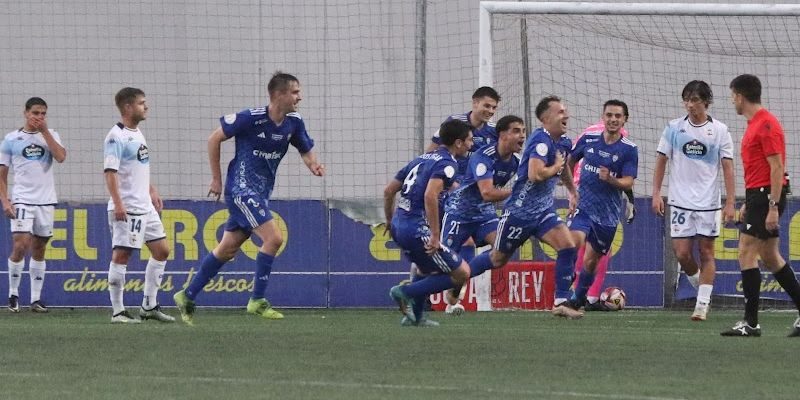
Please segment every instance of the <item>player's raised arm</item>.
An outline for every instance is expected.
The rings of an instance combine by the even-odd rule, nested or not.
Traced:
[[[542,182],[556,175],[565,165],[565,160],[564,156],[561,152],[557,151],[555,157],[555,161],[551,166],[547,166],[544,160],[542,159],[531,157],[528,166],[528,180],[534,182]],[[544,145],[542,142],[540,145]]]
[[[309,151],[304,153],[301,153],[301,157],[303,161],[312,174],[316,176],[325,176],[325,166],[319,163],[317,159],[316,155],[313,151]]]
[[[221,151],[220,147],[222,142],[229,139],[229,137],[225,135],[221,127],[219,127],[213,131],[208,140],[207,148],[212,178],[209,188],[208,196],[214,196],[218,201],[222,192],[221,169],[220,162],[221,155]]]

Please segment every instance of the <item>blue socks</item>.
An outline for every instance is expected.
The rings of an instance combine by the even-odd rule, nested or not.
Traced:
[[[423,297],[431,294],[440,292],[453,287],[452,281],[449,275],[445,274],[440,274],[436,275],[431,275],[414,282],[409,285],[401,286],[401,290],[407,297],[415,299],[419,297]]]
[[[473,246],[462,246],[460,250],[459,249],[459,254],[463,260],[467,262],[468,263],[472,261],[475,257],[476,248]]]
[[[471,277],[475,277],[480,275],[493,267],[490,256],[491,251],[487,251],[482,253],[476,257],[469,263],[471,271]]]
[[[216,276],[221,268],[226,262],[221,261],[214,256],[213,252],[209,252],[202,262],[199,270],[185,290],[185,294],[189,299],[194,300],[198,294],[202,291],[203,287],[215,276]]]
[[[555,290],[555,299],[561,298],[568,299],[571,297],[571,292],[570,287],[572,286],[573,280],[574,267],[577,256],[577,250],[575,247],[559,250],[557,254],[555,270],[556,285]]]
[[[272,264],[275,257],[261,252],[258,252],[256,259],[256,267],[253,293],[251,297],[254,299],[264,298],[269,278],[272,268]]]
[[[426,302],[426,296],[424,295],[413,298],[414,302],[414,306],[412,309],[416,320],[419,321],[422,316]],[[412,279],[412,283],[414,283],[422,280],[425,278],[424,276],[414,275]]]
[[[586,270],[581,270],[578,282],[576,286],[574,295],[572,299],[577,306],[583,305],[586,301],[586,296],[590,288],[594,282],[596,274],[587,272]]]

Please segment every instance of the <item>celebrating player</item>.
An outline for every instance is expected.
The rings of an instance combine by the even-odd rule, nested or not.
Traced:
[[[716,270],[714,251],[714,243],[720,232],[720,189],[718,180],[720,165],[722,169],[727,197],[721,213],[725,222],[733,222],[735,195],[733,163],[733,143],[726,125],[708,115],[708,107],[713,101],[713,94],[709,85],[703,81],[694,80],[688,83],[681,92],[687,115],[669,122],[662,135],[657,150],[658,154],[654,171],[652,205],[654,212],[661,216],[665,215],[665,206],[660,192],[668,161],[670,170],[669,187],[669,197],[672,246],[681,268],[686,274],[691,284],[698,289],[695,308],[691,320],[705,321],[709,310]],[[697,242],[700,258],[699,268],[694,256],[694,246]]]
[[[582,317],[583,313],[575,309],[568,301],[572,294],[570,289],[577,249],[568,229],[555,210],[553,198],[558,177],[570,193],[570,211],[574,210],[578,196],[569,169],[565,169],[566,155],[572,147],[571,142],[565,135],[569,116],[565,106],[557,96],[549,96],[542,99],[535,108],[536,115],[543,125],[536,129],[527,140],[517,173],[518,178],[506,203],[503,214],[498,224],[496,239],[492,251],[477,256],[469,265],[476,270],[503,267],[519,247],[531,236],[535,235],[557,251],[556,268],[556,285],[554,315],[571,319]]]
[[[511,191],[503,187],[512,180],[519,166],[519,157],[514,153],[519,153],[524,145],[526,129],[522,118],[509,114],[497,122],[498,143],[485,146],[472,154],[469,161],[467,172],[459,187],[448,195],[445,206],[445,212],[442,224],[441,241],[450,248],[458,248],[470,238],[481,246],[495,243],[498,219],[494,203],[503,201],[510,196]],[[457,302],[461,287],[457,287],[446,292],[450,298],[449,302]],[[485,271],[471,270],[471,276],[479,275]]]
[[[800,312],[800,286],[790,265],[779,253],[780,232],[779,219],[786,206],[786,184],[784,173],[786,153],[784,131],[776,117],[761,105],[761,82],[755,75],[744,74],[733,79],[730,84],[732,100],[737,113],[748,119],[748,125],[742,140],[741,151],[745,183],[745,203],[740,210],[739,259],[745,305],[744,319],[720,334],[724,336],[745,337],[762,335],[758,321],[761,281],[758,258],[762,261],[765,268],[770,271]],[[789,337],[800,337],[800,316],[794,322]]]
[[[32,253],[29,265],[30,287],[30,311],[43,313],[49,311],[41,300],[41,296],[46,268],[45,255],[46,244],[52,236],[53,227],[54,207],[57,202],[52,165],[54,160],[60,163],[66,159],[66,151],[62,144],[58,133],[49,129],[46,116],[48,109],[46,102],[38,97],[32,97],[26,101],[24,114],[25,122],[23,127],[7,134],[0,145],[0,202],[5,216],[9,218],[13,245],[8,261],[9,291],[8,309],[16,313],[20,312],[18,291],[26,253]],[[9,167],[14,171],[14,185],[10,201],[8,197],[8,175]]]
[[[454,286],[463,285],[470,276],[470,267],[459,255],[440,242],[439,198],[441,193],[449,188],[456,175],[457,166],[456,157],[463,157],[473,146],[471,128],[460,120],[451,120],[442,124],[439,133],[442,145],[435,150],[417,157],[399,171],[384,189],[384,209],[387,225],[395,242],[403,249],[403,253],[415,264],[418,271],[411,284],[394,286],[390,291],[390,296],[397,302],[405,316],[401,324],[406,325],[430,326],[439,324],[424,319],[422,305],[426,296]],[[400,197],[395,211],[395,197],[399,191]]]
[[[598,302],[610,262],[611,254],[603,254],[600,258],[595,269],[595,278],[587,293],[585,311],[612,311],[602,302]],[[624,190],[627,199],[626,214],[626,223],[631,224],[635,217],[634,195],[632,190]],[[583,269],[583,262],[585,255],[586,243],[579,247],[575,268],[575,276],[578,277]],[[589,133],[602,134],[606,128],[601,118],[601,121],[586,128],[576,140]],[[576,162],[572,168],[573,178],[574,184],[579,188],[580,182],[581,170],[583,166],[584,158]],[[627,137],[628,133],[623,126],[619,131],[622,137]],[[627,122],[628,116],[626,115],[625,122]]]
[[[163,225],[159,213],[163,207],[163,203],[155,187],[150,182],[149,150],[144,136],[137,126],[147,118],[148,108],[144,91],[126,86],[116,94],[115,101],[123,120],[112,127],[105,139],[104,175],[110,198],[108,205],[108,221],[112,236],[112,255],[108,275],[109,293],[112,306],[112,323],[136,323],[149,319],[165,322],[174,322],[174,318],[162,312],[157,299],[158,290],[161,284],[169,250]],[[133,318],[124,307],[123,298],[126,271],[132,251],[140,248],[145,243],[152,254],[145,268],[144,294],[139,314],[141,320]]]
[[[621,131],[629,115],[627,104],[618,100],[609,100],[604,104],[602,117],[605,128],[602,132],[589,132],[580,137],[571,152],[568,165],[571,170],[582,159],[581,176],[578,205],[567,224],[574,240],[579,247],[586,243],[583,265],[570,304],[576,309],[586,304],[586,296],[595,279],[595,270],[601,257],[607,255],[611,247],[623,209],[622,192],[632,190],[637,174],[638,166],[638,149],[634,143],[621,135]]]
[[[283,319],[283,314],[272,308],[265,295],[274,259],[283,242],[282,234],[269,209],[269,201],[276,177],[277,169],[290,144],[300,152],[302,160],[313,175],[323,177],[325,170],[312,149],[315,143],[308,135],[303,120],[296,111],[302,98],[299,80],[292,75],[276,71],[268,83],[269,107],[247,109],[235,114],[229,114],[220,118],[221,125],[211,135],[208,140],[209,161],[212,175],[209,193],[218,199],[222,191],[220,159],[221,143],[233,137],[236,143],[236,153],[228,166],[224,192],[225,201],[230,215],[221,242],[203,259],[200,269],[186,289],[176,293],[173,297],[184,322],[192,325],[195,308],[195,300],[203,288],[236,253],[247,239],[254,233],[263,241],[256,258],[256,267],[253,293],[247,304],[247,312],[268,319]]]

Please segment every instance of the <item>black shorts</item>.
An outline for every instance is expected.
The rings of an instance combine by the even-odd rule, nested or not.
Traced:
[[[768,196],[771,190],[769,186],[758,188],[746,189],[745,199],[746,209],[745,218],[740,228],[740,232],[756,237],[763,240],[779,237],[779,230],[770,231],[766,229],[765,220],[769,210],[769,200]],[[785,185],[782,190],[778,206],[779,217],[783,214],[786,204],[787,191]]]

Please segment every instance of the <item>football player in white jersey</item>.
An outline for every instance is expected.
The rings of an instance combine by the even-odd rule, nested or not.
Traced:
[[[712,90],[706,82],[695,80],[688,83],[683,89],[682,96],[687,115],[669,122],[663,133],[659,143],[653,182],[652,208],[658,215],[665,216],[665,205],[660,193],[667,163],[670,169],[669,186],[669,217],[673,249],[680,265],[694,287],[698,289],[695,309],[690,319],[696,321],[706,320],[712,293],[715,274],[714,240],[720,233],[720,210],[725,223],[732,222],[734,217],[735,194],[733,164],[733,145],[731,136],[726,125],[708,115],[708,108],[713,100]],[[721,203],[719,179],[720,165],[722,167],[726,196],[724,207]],[[700,260],[699,266],[694,258],[693,249],[695,241],[698,245]]]
[[[0,145],[0,199],[4,215],[10,219],[13,246],[8,261],[9,289],[9,300],[8,309],[13,312],[20,312],[18,290],[24,265],[25,255],[30,252],[29,272],[31,289],[30,306],[31,311],[43,313],[49,311],[40,298],[46,269],[45,256],[46,244],[52,236],[54,207],[57,202],[52,166],[54,160],[60,163],[66,159],[66,150],[62,144],[58,133],[49,129],[46,116],[48,107],[43,98],[33,97],[27,100],[24,113],[25,123],[23,127],[7,134]],[[11,198],[7,198],[8,190],[8,173],[10,167],[13,171],[14,181]]]
[[[163,322],[174,322],[174,318],[163,313],[157,300],[157,293],[161,284],[169,250],[163,225],[158,214],[163,209],[163,203],[156,189],[150,182],[149,150],[144,137],[137,125],[147,117],[148,108],[144,92],[140,89],[125,87],[116,94],[115,101],[121,115],[121,121],[112,127],[104,141],[104,172],[106,185],[110,195],[108,206],[108,221],[112,236],[112,257],[109,268],[108,278],[110,297],[113,310],[111,323],[138,323],[142,320],[151,319]],[[151,252],[145,271],[144,295],[139,313],[140,319],[136,319],[128,313],[123,304],[123,297],[126,270],[132,251],[140,248],[145,243]]]

